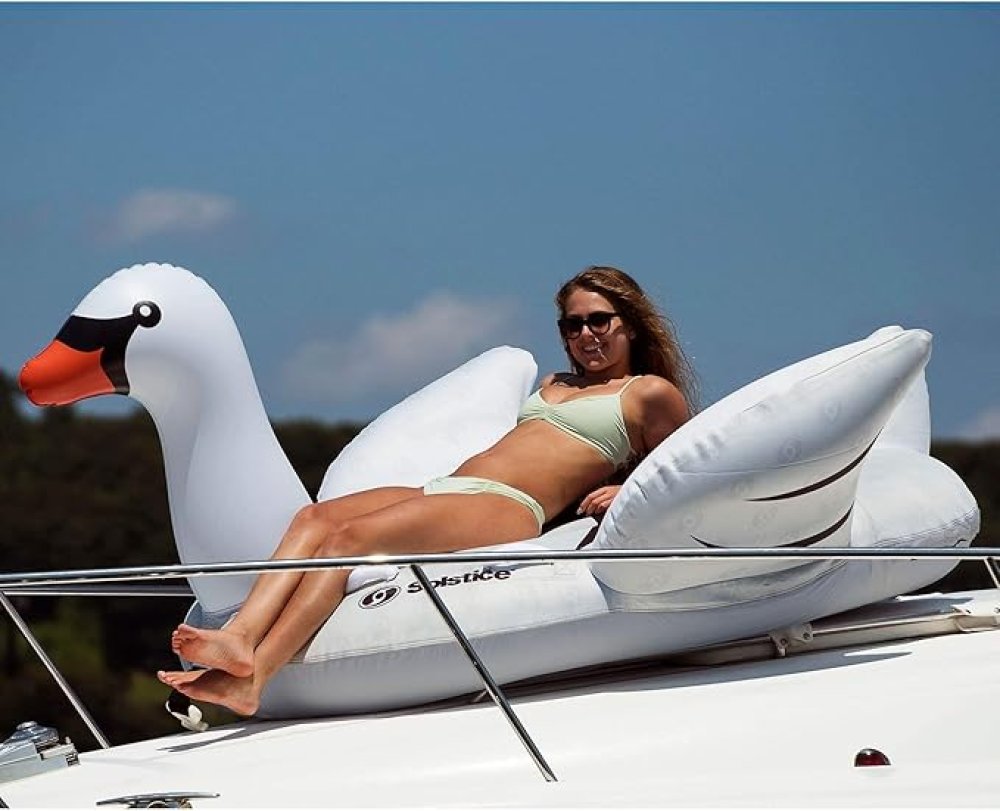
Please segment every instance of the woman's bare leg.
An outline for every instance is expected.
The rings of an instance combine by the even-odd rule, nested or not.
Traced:
[[[259,575],[242,607],[222,630],[208,630],[182,624],[172,633],[171,648],[175,653],[190,661],[206,667],[219,669],[236,676],[246,676],[254,671],[254,650],[283,609],[303,577],[303,572],[276,572]],[[317,550],[327,541],[329,528],[337,523],[363,515],[420,495],[422,491],[412,488],[380,488],[307,506],[296,515],[270,559],[303,559],[317,557]]]
[[[411,552],[445,552],[531,538],[537,535],[537,523],[529,510],[505,497],[491,494],[471,495],[438,495],[414,498],[330,528],[329,540],[318,550],[321,556]],[[342,601],[348,573],[338,570],[323,570],[304,574],[287,603],[255,649],[253,673],[242,678],[216,670],[207,672],[188,682],[167,673],[160,673],[161,680],[193,698],[223,705],[242,715],[253,715],[257,710],[263,689],[276,672],[303,647]]]

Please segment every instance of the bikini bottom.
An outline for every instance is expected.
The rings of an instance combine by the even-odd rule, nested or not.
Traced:
[[[462,476],[449,476],[437,478],[429,482],[424,486],[423,491],[425,495],[444,494],[479,494],[483,493],[499,495],[510,499],[524,506],[530,510],[536,519],[540,534],[545,520],[544,511],[540,504],[531,496],[509,485],[483,478]]]

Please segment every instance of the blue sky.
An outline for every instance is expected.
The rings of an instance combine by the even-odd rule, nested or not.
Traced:
[[[271,417],[366,420],[482,349],[507,342],[531,350],[544,371],[565,367],[553,324],[552,296],[559,284],[588,263],[614,263],[636,276],[670,314],[701,376],[705,404],[780,366],[895,323],[932,330],[936,342],[928,371],[935,436],[977,438],[1000,435],[1000,5],[346,4],[316,5],[28,5],[0,4],[0,367],[13,372],[52,337],[75,304],[99,281],[121,266],[153,260],[182,265],[207,278],[234,311]]]

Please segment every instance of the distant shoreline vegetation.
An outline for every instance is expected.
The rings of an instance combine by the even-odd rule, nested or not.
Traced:
[[[86,416],[73,407],[28,409],[13,377],[0,370],[0,550],[3,572],[16,572],[164,564],[178,561],[171,525],[159,438],[151,417],[140,407],[123,416]],[[169,691],[154,678],[156,670],[177,667],[168,645],[170,631],[184,618],[190,598],[75,598],[15,597],[11,600],[114,745],[179,731],[179,724],[162,709]],[[95,748],[94,739],[10,620],[4,615],[0,643],[4,690],[0,690],[0,740],[5,739],[21,721],[31,720],[57,727],[62,735],[69,735],[81,751]],[[312,420],[291,420],[273,424],[278,438],[309,493],[316,494],[330,462],[364,426],[353,423],[326,425]],[[207,720],[214,725],[234,720],[226,711],[205,706]]]
[[[165,564],[178,560],[170,523],[160,443],[151,419],[141,407],[122,417],[82,415],[72,407],[44,409],[29,415],[13,377],[0,369],[0,552],[5,572]],[[180,730],[177,724],[162,708],[168,692],[153,676],[156,669],[176,666],[167,644],[170,630],[183,618],[189,599],[18,598],[13,600],[54,661],[115,744]],[[19,721],[34,720],[59,727],[62,735],[70,735],[80,749],[92,749],[94,741],[9,619],[0,635],[4,688],[0,693],[0,739],[5,738]],[[931,454],[956,471],[976,497],[983,517],[976,546],[1000,546],[1000,439],[989,442],[934,441]],[[365,425],[357,423],[326,424],[312,420],[287,420],[273,423],[277,437],[310,494],[316,493],[330,463]],[[964,562],[943,579],[921,591],[946,591],[991,587],[981,562]],[[212,724],[233,719],[225,711],[208,710]]]

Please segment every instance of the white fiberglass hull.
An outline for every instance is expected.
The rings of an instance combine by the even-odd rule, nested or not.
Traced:
[[[0,786],[0,796],[11,807],[92,806],[100,800],[130,794],[181,791],[218,792],[218,799],[195,800],[196,807],[329,806],[877,806],[995,806],[1000,789],[994,742],[1000,714],[994,688],[1000,681],[1000,633],[986,631],[806,653],[775,659],[639,677],[622,677],[514,700],[516,712],[557,776],[558,783],[546,783],[498,710],[491,703],[340,719],[245,724],[162,738],[81,755],[82,765]],[[866,747],[878,748],[890,758],[892,766],[856,768],[854,754]],[[1000,607],[998,591],[978,595]]]

